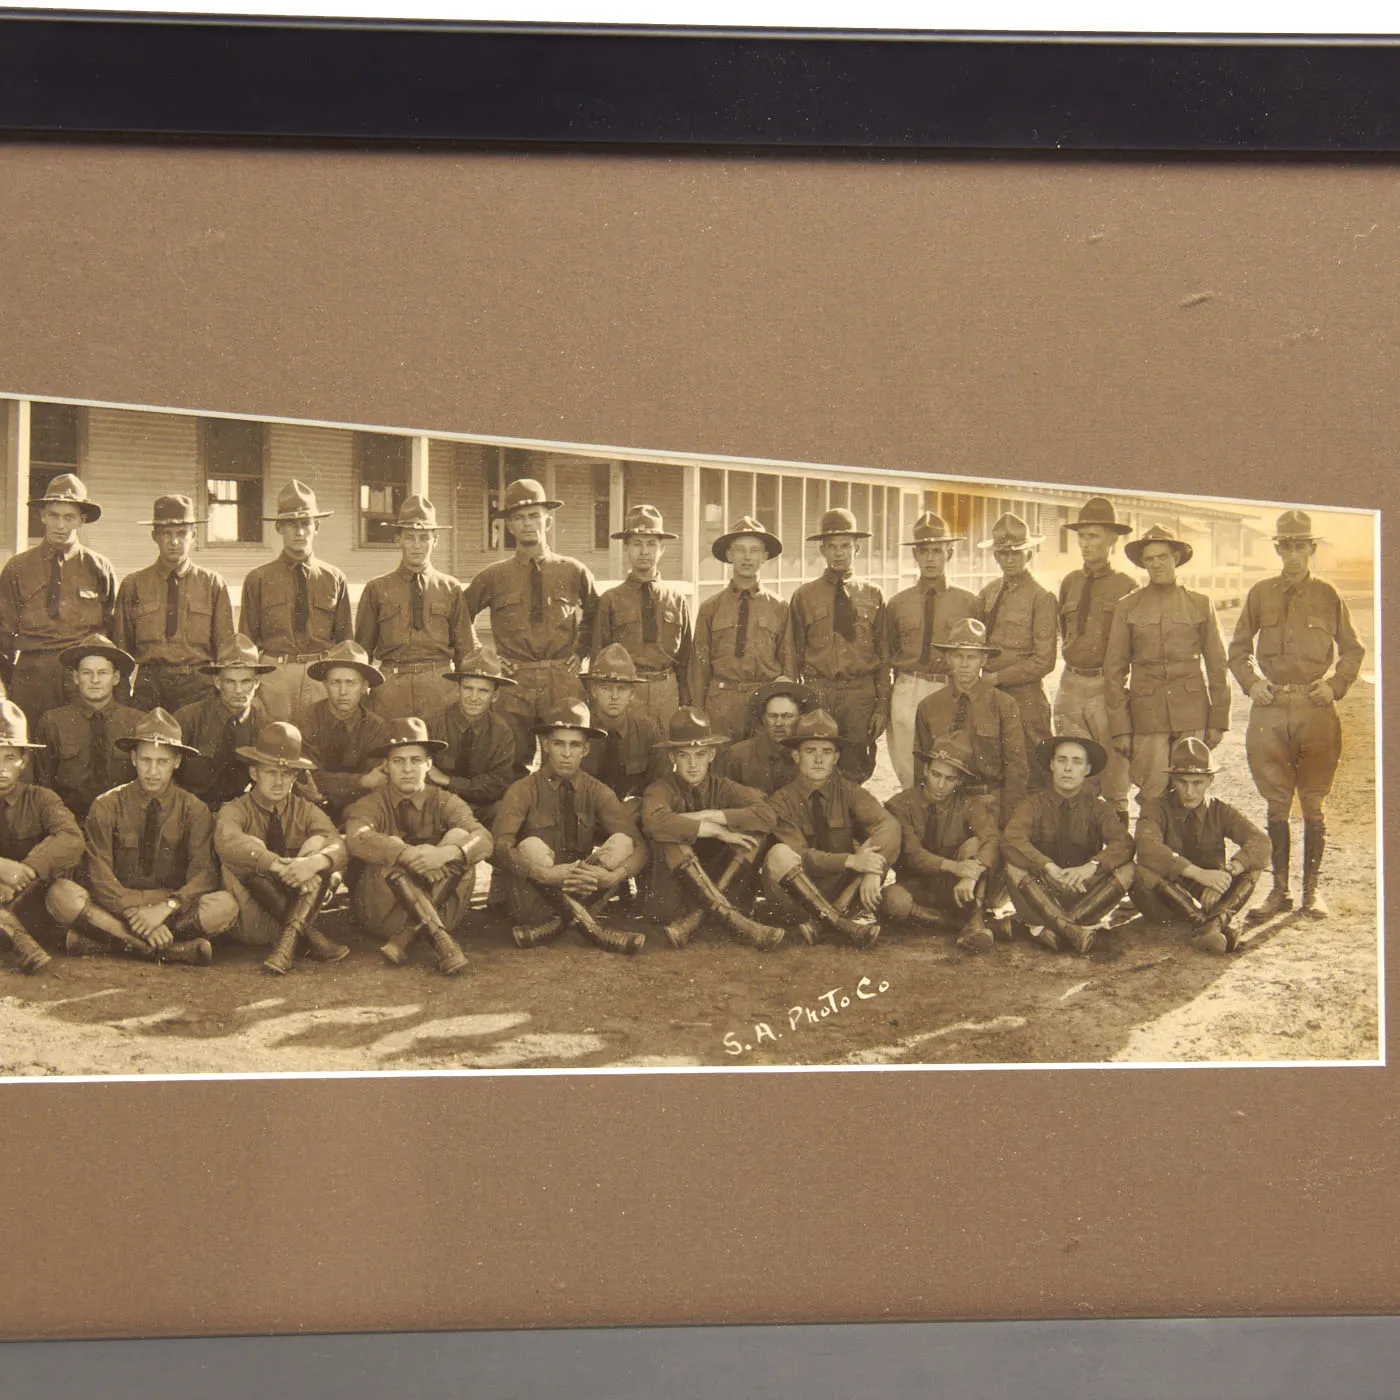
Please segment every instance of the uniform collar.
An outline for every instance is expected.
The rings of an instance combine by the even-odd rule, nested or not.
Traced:
[[[294,571],[299,567],[305,567],[309,572],[317,566],[317,561],[314,551],[304,560],[294,559],[284,551],[278,557],[279,561],[290,570]]]
[[[1082,566],[1081,571],[1088,579],[1093,580],[1106,577],[1114,571],[1111,558],[1097,568],[1092,568],[1086,565]]]
[[[159,809],[163,815],[167,813],[174,802],[178,784],[173,780],[162,795],[157,798],[152,798],[140,785],[139,781],[133,781],[130,785],[136,796],[140,807],[143,812],[151,801],[157,802]]]
[[[825,796],[834,791],[837,775],[834,771],[831,776],[821,784],[813,784],[799,774],[794,777],[793,783],[798,789],[805,801],[814,793],[820,793]]]
[[[432,785],[427,783],[424,788],[415,794],[397,794],[387,784],[384,790],[392,806],[396,810],[402,802],[408,801],[421,813],[431,793]]]
[[[842,582],[848,586],[855,581],[853,573],[842,573],[828,567],[823,570],[822,578],[833,586]]]
[[[40,550],[46,560],[58,559],[66,563],[78,554],[81,548],[80,542],[76,536],[65,550],[60,550],[54,547],[46,540],[41,543]]]
[[[180,566],[173,568],[165,563],[163,558],[158,557],[155,566],[157,574],[164,580],[168,580],[172,573],[177,577],[182,579],[188,576],[193,568],[193,561],[187,557],[183,560]]]
[[[422,577],[425,581],[435,572],[430,559],[421,570],[415,570],[411,568],[401,559],[394,572],[409,580],[415,577]]]
[[[629,572],[624,579],[624,583],[638,589],[648,586],[658,590],[662,587],[663,581],[659,574],[649,580],[642,580],[636,577],[633,573]]]
[[[271,815],[279,813],[285,816],[289,814],[295,793],[290,793],[281,805],[274,806],[264,802],[255,789],[250,788],[249,796],[254,806],[267,815]]]
[[[949,584],[946,575],[932,581],[920,577],[916,584],[923,593],[933,592],[940,595],[948,590]]]
[[[728,590],[737,595],[747,594],[751,596],[758,594],[762,591],[761,579],[756,578],[752,587],[746,587],[740,584],[731,576],[728,585]]]

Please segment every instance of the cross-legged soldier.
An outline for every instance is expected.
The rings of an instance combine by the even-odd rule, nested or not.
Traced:
[[[1079,736],[1055,736],[1038,744],[1034,762],[1049,775],[1049,784],[1024,796],[1002,832],[1002,857],[1013,903],[1032,936],[1052,950],[1067,946],[1082,955],[1092,950],[1095,927],[1115,908],[1134,881],[1133,844],[1123,820],[1103,798],[1087,790],[1086,779],[1103,771],[1107,753],[1095,741]]]
[[[221,575],[195,564],[190,558],[197,526],[204,523],[189,496],[179,494],[156,497],[149,525],[158,553],[155,563],[122,579],[116,598],[112,635],[119,646],[134,657],[138,668],[133,688],[133,705],[144,713],[158,706],[172,712],[210,695],[215,688],[209,674],[201,669],[232,644],[235,633],[230,593]]]
[[[335,962],[349,954],[347,946],[330,941],[313,924],[331,891],[334,876],[346,868],[346,841],[320,808],[292,790],[299,776],[316,766],[303,755],[302,734],[292,725],[274,720],[262,728],[255,745],[239,747],[238,756],[248,764],[250,791],[223,805],[217,816],[214,843],[221,865],[223,886],[237,901],[240,920],[228,934],[233,941],[270,949],[263,968],[280,976],[291,969],[299,943],[304,941],[308,955],[320,961]]]
[[[515,942],[522,947],[535,947],[575,923],[587,938],[607,951],[635,954],[644,944],[644,934],[605,927],[597,918],[619,885],[645,868],[648,853],[635,818],[611,789],[582,770],[589,745],[602,739],[605,732],[592,725],[588,707],[580,701],[567,701],[547,711],[537,727],[541,758],[539,770],[515,782],[502,800],[494,828],[497,868],[505,871]]]
[[[793,736],[785,742],[797,752],[797,777],[769,799],[777,817],[773,844],[763,864],[765,889],[780,911],[795,923],[809,915],[859,948],[872,946],[881,931],[876,918],[885,874],[899,852],[899,822],[868,791],[838,771],[839,749],[845,743],[835,719],[819,708],[802,717]],[[804,920],[797,930],[808,944],[817,941],[817,925]]]
[[[88,499],[86,487],[78,477],[66,473],[53,477],[44,495],[28,502],[39,505],[44,537],[39,545],[12,555],[0,570],[0,658],[10,697],[24,710],[33,728],[49,710],[62,706],[71,694],[61,652],[90,633],[111,633],[118,586],[111,562],[79,542],[78,530],[102,517],[100,505]]]
[[[788,640],[797,675],[809,686],[821,707],[837,722],[843,740],[839,762],[843,772],[860,783],[868,780],[874,769],[877,740],[887,726],[890,697],[890,672],[886,653],[887,631],[884,599],[877,586],[851,576],[861,541],[870,538],[870,532],[858,528],[854,513],[838,507],[823,514],[820,531],[807,540],[818,543],[826,568],[820,578],[801,585],[791,597],[788,620]]]
[[[23,973],[38,973],[52,961],[30,932],[30,924],[43,912],[45,897],[53,881],[71,874],[84,856],[83,836],[72,814],[51,789],[21,780],[28,755],[38,747],[29,740],[25,713],[12,701],[0,699],[0,942],[9,944]]]
[[[641,798],[648,785],[664,772],[664,763],[656,748],[664,733],[653,715],[638,710],[638,703],[649,687],[644,678],[638,676],[631,657],[624,647],[614,642],[595,657],[585,679],[590,715],[603,737],[590,743],[583,764],[583,771],[605,783],[625,805],[633,818],[640,818]]]
[[[456,688],[442,679],[442,673],[478,646],[464,590],[458,579],[435,568],[430,560],[441,532],[452,527],[439,525],[434,504],[424,496],[410,495],[401,506],[393,528],[402,558],[397,568],[366,583],[356,610],[355,639],[386,677],[369,698],[368,706],[389,720],[418,717],[430,723],[439,717],[456,698]]]
[[[886,607],[886,650],[894,673],[886,747],[901,788],[908,790],[918,786],[919,777],[913,751],[916,712],[923,698],[947,684],[947,664],[935,643],[945,639],[955,622],[979,616],[980,604],[976,594],[948,583],[946,573],[957,544],[967,537],[950,533],[944,520],[934,512],[924,512],[914,524],[910,546],[920,573],[918,582],[891,598]]]
[[[510,727],[492,711],[498,693],[516,683],[504,674],[499,659],[491,649],[483,648],[466,656],[456,668],[442,676],[458,686],[458,699],[429,730],[430,736],[443,741],[446,747],[435,756],[428,780],[461,798],[488,830],[494,820],[501,798],[514,779],[515,739]]]
[[[70,703],[48,711],[39,723],[35,737],[45,747],[35,752],[35,771],[38,782],[55,791],[78,820],[84,820],[94,798],[106,789],[129,781],[135,776],[128,753],[116,747],[116,740],[133,734],[142,713],[116,699],[119,688],[124,694],[135,664],[133,658],[99,633],[61,652],[62,666],[73,675],[75,697]]]
[[[1194,947],[1217,955],[1233,950],[1238,942],[1231,921],[1248,901],[1270,854],[1267,835],[1233,807],[1208,795],[1217,769],[1211,765],[1211,752],[1201,740],[1186,737],[1172,747],[1169,770],[1170,788],[1164,796],[1144,800],[1135,832],[1137,876],[1132,892],[1133,901],[1148,918],[1164,922],[1183,920],[1192,927]],[[1227,859],[1227,840],[1235,843],[1237,850]]]
[[[1357,678],[1365,654],[1344,601],[1333,586],[1310,572],[1319,541],[1307,512],[1290,509],[1278,517],[1273,545],[1282,562],[1282,573],[1251,586],[1229,649],[1229,667],[1252,703],[1245,748],[1251,774],[1267,805],[1273,888],[1249,918],[1267,919],[1294,907],[1290,886],[1291,840],[1289,821],[1295,792],[1301,807],[1304,825],[1302,911],[1317,919],[1329,913],[1318,879],[1326,843],[1325,806],[1340,761],[1342,734],[1336,706]]]
[[[729,892],[743,887],[775,824],[775,814],[760,791],[717,775],[713,768],[715,754],[726,738],[715,735],[707,717],[699,710],[684,707],[671,716],[667,736],[657,747],[669,757],[672,770],[647,787],[642,806],[643,831],[651,845],[646,902],[647,915],[663,923],[672,947],[684,947],[711,914],[739,940],[763,951],[778,946],[785,930],[756,921],[736,905]]]
[[[308,677],[326,687],[326,698],[312,705],[303,728],[303,741],[318,765],[313,783],[333,821],[342,822],[346,807],[358,798],[385,785],[387,778],[381,761],[370,756],[389,739],[390,721],[368,709],[364,703],[371,690],[384,682],[383,674],[369,661],[364,649],[352,640],[334,647],[327,657],[308,666]]]
[[[1130,762],[1130,777],[1138,786],[1139,800],[1164,794],[1171,746],[1183,737],[1202,738],[1213,751],[1229,726],[1231,701],[1225,655],[1213,604],[1207,596],[1176,583],[1176,571],[1193,557],[1192,546],[1177,539],[1164,526],[1156,525],[1123,547],[1127,558],[1148,573],[1149,583],[1122,598],[1115,608],[1105,655],[1105,692],[1114,747]]]
[[[1118,601],[1136,588],[1133,578],[1113,567],[1112,557],[1120,537],[1131,533],[1131,525],[1118,521],[1112,502],[1098,495],[1083,503],[1077,519],[1066,526],[1075,533],[1084,566],[1064,576],[1059,591],[1059,625],[1063,667],[1054,702],[1053,719],[1055,732],[1093,738],[1107,753],[1106,769],[1091,783],[1122,816],[1127,816],[1130,779],[1128,760],[1114,747],[1105,692],[1104,665],[1112,619]]]
[[[700,605],[696,616],[690,673],[690,694],[693,705],[708,715],[715,732],[739,741],[749,736],[756,728],[751,702],[759,688],[785,674],[795,674],[787,638],[788,603],[761,585],[760,574],[763,565],[783,552],[782,542],[753,517],[744,516],[712,543],[711,554],[730,569],[730,583]]]
[[[275,663],[278,669],[261,686],[261,699],[270,718],[302,725],[309,707],[326,696],[322,685],[308,677],[306,668],[352,636],[351,603],[345,574],[315,555],[314,544],[321,522],[333,512],[319,510],[314,490],[294,478],[279,491],[275,516],[263,518],[274,525],[283,543],[280,556],[249,571],[242,586],[238,629],[259,647],[263,660]]]
[[[432,739],[423,720],[412,717],[391,721],[388,739],[370,755],[384,762],[387,781],[383,787],[358,799],[346,810],[344,827],[347,848],[353,860],[350,871],[353,910],[363,929],[388,936],[379,949],[385,960],[399,967],[407,963],[412,943],[422,934],[432,943],[442,975],[455,975],[468,963],[454,935],[468,908],[477,862],[492,856],[492,839],[463,800],[427,781],[433,757],[444,749],[443,741]]]
[[[681,706],[689,705],[692,629],[688,601],[676,590],[661,582],[659,568],[666,541],[678,538],[664,529],[662,514],[652,505],[637,505],[628,511],[622,530],[610,537],[622,541],[629,572],[621,584],[599,596],[591,648],[594,661],[610,645],[621,644],[631,657],[644,684],[634,700],[633,708],[662,724]]]
[[[882,891],[882,912],[892,920],[910,920],[957,931],[957,946],[978,954],[993,948],[993,933],[986,919],[990,874],[997,867],[1000,832],[985,803],[968,801],[960,789],[978,779],[971,746],[964,734],[957,733],[934,740],[931,753],[915,755],[924,769],[921,786],[895,795],[885,804],[901,825],[900,851],[894,866],[896,881]]]
[[[80,880],[56,879],[48,890],[47,911],[67,932],[65,948],[73,957],[102,952],[124,952],[148,959],[206,965],[212,961],[211,939],[228,930],[238,919],[238,907],[232,896],[220,888],[213,847],[213,817],[205,804],[174,781],[182,759],[192,754],[173,715],[158,707],[143,717],[134,733],[116,742],[132,754],[137,778],[95,798],[85,824],[86,850]]]
[[[492,637],[504,670],[518,685],[498,695],[496,711],[516,736],[516,776],[524,776],[536,754],[535,726],[545,711],[581,696],[580,665],[590,652],[598,597],[592,572],[577,560],[554,553],[550,543],[554,514],[564,503],[549,498],[539,481],[525,478],[508,485],[498,514],[514,544],[514,555],[485,567],[473,578],[466,591],[468,614],[472,618],[489,609]]]
[[[791,782],[796,775],[796,753],[784,742],[794,734],[802,714],[816,707],[817,702],[806,686],[785,676],[758,688],[752,704],[758,716],[760,727],[752,737],[729,745],[720,752],[715,762],[716,774],[769,795]]]

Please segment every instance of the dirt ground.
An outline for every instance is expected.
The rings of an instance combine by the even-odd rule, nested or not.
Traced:
[[[213,968],[170,967],[106,958],[56,961],[42,978],[0,971],[0,1074],[7,1076],[188,1074],[420,1070],[1227,1061],[1365,1060],[1379,1057],[1374,675],[1368,671],[1341,705],[1347,750],[1330,805],[1326,889],[1334,913],[1322,923],[1290,915],[1258,928],[1238,954],[1225,960],[1195,953],[1180,928],[1128,922],[1106,935],[1088,958],[1050,954],[1029,943],[1001,944],[985,958],[962,954],[947,937],[889,925],[874,950],[788,945],[761,955],[707,930],[686,951],[671,950],[660,930],[628,915],[617,920],[647,931],[646,949],[633,959],[600,953],[571,934],[553,945],[525,953],[513,947],[505,921],[475,910],[465,942],[472,966],[455,980],[438,977],[425,947],[403,971],[382,964],[374,940],[354,928],[341,901],[323,920],[327,933],[353,943],[352,956],[336,966],[305,964],[280,980],[263,972],[255,949],[220,948]],[[1236,694],[1235,725],[1221,745],[1216,793],[1262,821],[1262,807],[1243,760],[1246,703]],[[897,788],[884,754],[871,787],[883,798]],[[1302,830],[1295,817],[1295,888]]]

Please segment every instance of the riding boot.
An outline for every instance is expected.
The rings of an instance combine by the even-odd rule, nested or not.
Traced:
[[[309,925],[327,896],[329,885],[329,872],[326,872],[310,891],[298,895],[287,915],[283,930],[272,952],[264,961],[263,966],[267,971],[280,975],[289,971],[294,961],[298,941],[309,932]],[[322,939],[329,948],[337,947]]]
[[[525,925],[515,925],[512,929],[512,938],[519,948],[533,948],[551,940],[559,935],[565,927],[565,921],[558,916],[537,923]]]
[[[0,909],[0,931],[7,935],[18,958],[20,970],[27,974],[36,974],[45,968],[52,960],[50,956],[28,932],[18,918],[9,909]]]
[[[1303,913],[1314,919],[1324,919],[1331,910],[1319,888],[1319,872],[1326,846],[1325,825],[1321,818],[1304,820],[1303,894],[1300,907]]]
[[[174,942],[161,949],[155,950],[155,957],[157,961],[203,966],[209,966],[213,960],[213,948],[211,942],[203,937],[191,940]]]
[[[1210,912],[1213,917],[1219,917],[1227,931],[1231,920],[1247,903],[1257,885],[1258,877],[1256,872],[1248,871],[1236,875],[1232,880],[1231,884]]]
[[[1168,906],[1184,920],[1194,926],[1200,926],[1208,919],[1209,914],[1202,910],[1195,898],[1177,882],[1163,878],[1151,891],[1162,903]]]
[[[467,966],[467,959],[461,947],[445,927],[432,899],[408,870],[395,866],[388,870],[385,877],[398,900],[420,932],[427,934],[438,956],[438,970],[445,976],[455,975]],[[455,881],[450,879],[437,882],[434,893],[444,889],[450,892],[461,879],[459,871]],[[385,950],[396,941],[392,939],[380,949],[390,961],[395,961]]]
[[[1068,916],[1048,890],[1032,877],[1028,877],[1020,885],[1017,892],[1039,918],[1053,937],[1042,939],[1053,948],[1058,948],[1061,939],[1081,955],[1089,953],[1093,945],[1094,936],[1092,931],[1077,924]]]
[[[1293,900],[1290,889],[1291,832],[1288,820],[1271,820],[1266,823],[1272,851],[1272,888],[1262,903],[1248,914],[1247,923],[1261,922],[1293,909]]]
[[[1093,926],[1113,911],[1122,900],[1123,888],[1113,873],[1107,871],[1091,883],[1077,902],[1067,911],[1070,921],[1078,925]]]
[[[567,911],[570,921],[577,924],[581,932],[593,943],[604,950],[631,955],[640,951],[644,945],[645,935],[639,932],[628,932],[610,928],[600,923],[591,909],[575,897],[561,890],[550,891]]]
[[[867,948],[873,945],[879,937],[880,927],[875,919],[867,915],[852,917],[843,914],[825,897],[799,863],[778,881],[780,887],[809,908],[823,922],[844,936],[857,947]]]
[[[983,907],[980,900],[974,903],[973,912],[964,925],[955,942],[956,946],[968,952],[981,954],[991,951],[994,945],[994,936],[985,919]]]
[[[687,945],[699,930],[706,918],[713,910],[707,907],[692,911],[665,925],[666,936],[674,947],[681,948]],[[751,868],[755,856],[737,852],[731,857],[714,883],[717,889],[722,892],[726,891],[741,871]]]
[[[779,946],[785,935],[783,928],[761,923],[745,915],[730,902],[720,887],[704,869],[698,858],[693,853],[674,872],[683,876],[692,883],[710,910],[716,914],[736,937],[762,952]]]
[[[157,953],[151,946],[128,929],[122,920],[94,902],[90,898],[74,922],[85,926],[89,932],[98,935],[95,940],[83,938],[83,943],[95,943],[99,951],[108,952],[120,949],[147,960],[156,960]],[[71,951],[66,939],[65,950]]]

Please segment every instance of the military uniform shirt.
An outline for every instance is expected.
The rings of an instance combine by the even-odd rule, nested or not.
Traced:
[[[199,752],[185,755],[175,776],[179,785],[194,793],[213,809],[244,792],[249,782],[248,764],[234,752],[237,747],[253,747],[262,728],[269,722],[265,708],[256,693],[245,716],[234,717],[217,693],[177,709],[174,718],[180,726],[184,742]]]
[[[1050,862],[1065,870],[1093,861],[1106,871],[1123,866],[1133,859],[1133,842],[1122,819],[1104,799],[1081,790],[1073,797],[1063,798],[1051,787],[1028,794],[1017,806],[1002,835],[1002,853],[1007,863],[1042,873]]]
[[[0,655],[10,655],[17,651],[58,651],[96,632],[111,634],[117,590],[116,575],[108,559],[76,542],[65,552],[54,551],[47,542],[12,556],[0,570]],[[49,612],[49,591],[53,559],[61,560],[57,616]]]
[[[1025,791],[1028,774],[1028,758],[1019,708],[1014,700],[980,676],[967,695],[966,717],[960,727],[955,725],[962,693],[951,683],[925,697],[916,709],[914,747],[917,752],[929,753],[935,740],[961,731],[972,743],[974,763],[981,786],[1002,790],[1002,812],[1008,814]]]
[[[674,771],[658,779],[647,787],[642,803],[642,826],[647,838],[660,843],[692,845],[699,838],[697,812],[718,810],[724,814],[729,829],[759,835],[772,833],[777,817],[762,792],[716,775],[712,767],[701,782],[694,786],[684,783]]]
[[[330,838],[318,853],[330,858],[332,870],[344,870],[347,854],[345,842],[330,819],[313,803],[293,793],[277,810],[267,805],[251,791],[223,805],[218,815],[214,835],[215,852],[224,867],[240,875],[269,873],[278,859],[295,858],[305,842],[313,836]],[[275,810],[282,823],[283,840],[275,851],[268,847],[267,838]]]
[[[360,797],[346,810],[344,826],[348,853],[357,860],[376,865],[392,865],[408,845],[440,845],[450,830],[466,832],[466,839],[460,842],[462,848],[482,840],[488,845],[482,856],[489,854],[489,834],[462,799],[430,783],[423,791],[410,795],[397,794],[388,786]],[[400,810],[402,803],[409,803],[408,811]]]
[[[1355,632],[1346,603],[1332,585],[1308,573],[1294,586],[1279,575],[1259,581],[1250,588],[1229,649],[1229,667],[1246,694],[1262,675],[1275,685],[1297,684],[1308,685],[1325,676],[1335,656],[1337,666],[1327,681],[1339,701],[1356,680],[1365,652]]]
[[[650,782],[661,774],[663,761],[654,746],[663,738],[659,725],[649,716],[628,711],[617,722],[595,714],[594,725],[607,731],[605,739],[591,739],[582,766],[584,772],[600,780],[622,799],[639,796]]]
[[[897,875],[924,876],[946,873],[940,860],[955,859],[964,845],[974,838],[978,844],[973,856],[985,869],[995,868],[999,852],[1000,832],[985,804],[969,802],[959,790],[940,803],[933,803],[921,787],[899,792],[886,803],[887,810],[899,821],[901,834],[900,854],[896,866]]]
[[[797,675],[787,637],[788,603],[760,586],[745,591],[732,581],[723,589],[703,602],[697,612],[691,656],[689,690],[693,703],[701,707],[713,679],[733,684],[769,682],[784,674]],[[743,654],[736,654],[741,600],[746,592],[749,600]]]
[[[1227,839],[1238,845],[1237,862],[1246,871],[1260,871],[1270,866],[1271,850],[1268,835],[1231,805],[1209,796],[1194,811],[1185,809],[1174,789],[1163,797],[1143,799],[1135,832],[1136,856],[1142,866],[1166,878],[1180,878],[1189,864],[1206,869],[1224,869],[1227,862]]]
[[[1059,618],[1062,656],[1068,666],[1082,670],[1100,670],[1103,666],[1113,614],[1118,601],[1138,587],[1131,577],[1106,565],[1096,573],[1082,567],[1065,576],[1059,589]]]
[[[583,660],[588,654],[592,639],[598,597],[592,573],[577,560],[550,553],[539,558],[539,569],[542,582],[543,617],[532,618],[532,561],[514,556],[494,563],[477,573],[465,591],[468,615],[474,619],[484,608],[491,610],[491,631],[498,654],[507,662]]]
[[[350,597],[346,577],[341,570],[314,557],[301,564],[284,554],[251,570],[243,582],[238,629],[254,641],[263,653],[281,658],[320,653],[352,637]],[[297,573],[304,568],[306,572],[307,618],[305,629],[296,630]]]
[[[102,710],[94,711],[81,700],[47,711],[35,730],[35,741],[46,746],[34,752],[35,774],[42,786],[52,788],[78,817],[85,816],[93,799],[101,792],[136,778],[130,752],[116,747],[116,739],[131,737],[143,713],[112,698]],[[95,770],[92,762],[93,728],[100,718],[105,735],[106,763],[105,774]]]
[[[231,649],[235,635],[231,599],[222,577],[187,560],[183,569],[174,571],[179,576],[176,631],[170,638],[166,634],[167,583],[172,571],[162,560],[124,578],[118,590],[114,622],[116,645],[131,654],[138,663],[160,662],[175,665],[193,666],[210,663],[219,652]]]
[[[374,660],[396,666],[428,662],[455,663],[478,647],[465,592],[457,579],[428,565],[423,574],[422,629],[413,627],[413,580],[416,572],[401,564],[398,568],[365,584],[356,613],[355,639]]]
[[[789,606],[788,637],[794,663],[803,679],[854,680],[873,677],[880,700],[887,702],[890,690],[890,676],[885,650],[886,632],[885,603],[878,587],[849,575],[843,577],[854,615],[854,638],[849,640],[834,630],[836,585],[842,576],[827,568],[821,577],[800,586],[794,593]]]
[[[785,745],[774,743],[764,731],[751,738],[730,745],[721,751],[713,769],[720,775],[770,795],[793,780],[797,775],[795,751]]]
[[[874,848],[892,864],[900,850],[900,822],[868,791],[837,771],[818,787],[799,777],[773,795],[770,802],[776,814],[775,838],[801,855],[808,874],[825,877],[845,871],[845,857],[854,852],[863,841],[873,838]],[[817,834],[810,801],[814,793],[818,793],[827,818],[828,838],[826,846],[817,846]]]
[[[988,670],[994,672],[998,687],[1039,683],[1055,666],[1058,605],[1054,596],[1026,570],[1010,579],[995,579],[983,588],[979,596],[982,621],[987,625],[987,644],[998,648],[998,654],[989,659]]]
[[[519,842],[530,837],[541,839],[554,851],[557,864],[585,857],[595,847],[597,833],[627,835],[640,849],[641,835],[636,823],[611,788],[582,771],[572,777],[579,849],[565,850],[561,842],[560,777],[540,770],[511,784],[497,811],[493,833],[498,857],[519,874],[529,874],[528,868],[520,862],[515,852]]]
[[[895,672],[920,672],[929,675],[943,675],[947,673],[945,654],[937,650],[934,644],[945,640],[950,627],[956,622],[968,618],[980,618],[980,604],[976,595],[965,589],[949,585],[944,579],[930,583],[921,578],[916,584],[896,594],[886,605],[886,653]],[[927,599],[930,592],[934,594],[933,624],[928,652],[924,652],[927,612]]]
[[[690,671],[692,647],[692,630],[688,604],[681,594],[658,579],[646,585],[630,574],[621,584],[602,594],[598,601],[595,617],[592,652],[595,657],[607,644],[621,643],[641,672],[676,672],[680,705],[690,705]],[[644,588],[652,588],[657,638],[650,642],[644,640]]]
[[[55,793],[43,786],[21,782],[7,795],[0,798],[0,856],[28,865],[43,882],[73,872],[84,855],[84,840],[76,819]]]
[[[303,727],[303,741],[310,755],[319,765],[313,776],[315,786],[326,799],[333,813],[339,812],[349,803],[366,793],[359,780],[382,760],[368,756],[387,741],[390,733],[389,721],[358,705],[347,721],[339,720],[332,711],[328,700],[322,699],[313,706]]]
[[[509,726],[489,710],[472,722],[466,718],[455,703],[430,725],[430,736],[445,741],[449,747],[433,756],[436,767],[450,779],[447,790],[473,806],[485,806],[499,801],[514,778],[515,740]]]

